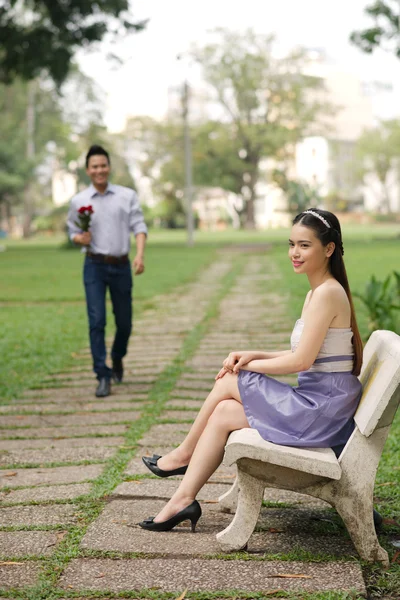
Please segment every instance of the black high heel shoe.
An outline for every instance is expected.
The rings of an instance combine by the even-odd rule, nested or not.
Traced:
[[[154,522],[154,517],[150,517],[137,524],[142,528],[151,531],[159,531],[164,532],[172,530],[176,526],[184,521],[189,520],[191,521],[191,529],[194,534],[196,525],[201,516],[202,512],[200,505],[195,499],[193,503],[188,506],[169,519],[163,522]]]
[[[151,457],[145,457],[147,456],[142,457],[142,461],[151,472],[157,476],[164,478],[176,475],[184,475],[187,469],[187,465],[173,470],[166,471],[158,467],[157,462],[162,457],[158,455],[154,455]]]

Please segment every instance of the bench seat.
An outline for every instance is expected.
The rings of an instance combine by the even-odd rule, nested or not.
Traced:
[[[246,428],[232,433],[226,445],[224,463],[230,465],[243,458],[247,458],[260,461],[271,464],[296,470],[330,479],[338,480],[341,478],[342,470],[333,450],[329,448],[300,448],[278,445],[264,440],[255,429]]]

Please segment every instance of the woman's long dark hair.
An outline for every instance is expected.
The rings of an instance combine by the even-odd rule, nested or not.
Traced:
[[[352,341],[354,349],[353,369],[352,372],[355,376],[360,374],[362,364],[363,346],[355,314],[354,306],[343,259],[344,252],[342,238],[340,223],[336,216],[331,212],[315,208],[307,209],[319,215],[329,224],[330,228],[319,218],[311,213],[306,211],[299,214],[293,219],[293,225],[298,223],[313,230],[324,247],[330,242],[335,242],[335,249],[329,260],[329,265],[330,271],[333,276],[343,287],[347,295],[351,309],[351,326],[353,333],[353,337]]]

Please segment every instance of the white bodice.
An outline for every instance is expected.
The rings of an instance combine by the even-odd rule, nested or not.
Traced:
[[[330,372],[351,372],[353,368],[353,362],[354,350],[352,342],[353,333],[351,328],[329,328],[316,359],[309,371]],[[294,352],[298,345],[303,331],[304,323],[302,319],[296,321],[291,337],[291,344],[292,352]]]

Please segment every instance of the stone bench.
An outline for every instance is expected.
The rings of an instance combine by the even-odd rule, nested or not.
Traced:
[[[234,518],[230,525],[216,536],[223,551],[232,551],[244,548],[254,530],[259,516],[265,487],[272,487],[290,490],[317,497],[331,504],[339,513],[361,558],[370,562],[379,561],[388,567],[388,554],[380,545],[376,535],[373,518],[373,492],[376,473],[384,445],[400,401],[400,337],[391,331],[375,331],[365,346],[362,371],[360,377],[363,387],[363,394],[355,416],[356,427],[339,457],[330,448],[297,448],[277,445],[263,440],[256,430],[247,428],[233,432],[229,437],[225,450],[224,464],[230,466],[236,463],[238,474],[235,482],[228,492],[219,498],[221,510],[229,512],[236,510]]]

